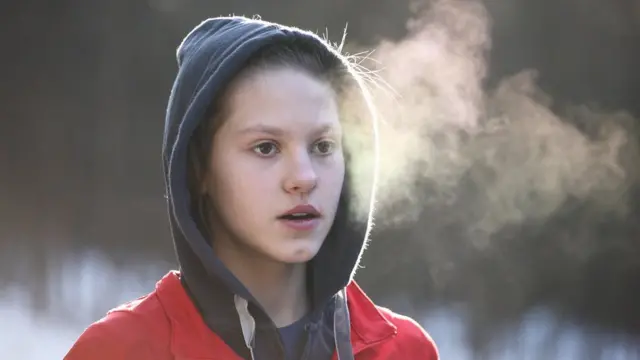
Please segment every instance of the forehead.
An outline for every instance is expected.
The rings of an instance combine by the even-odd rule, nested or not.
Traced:
[[[262,125],[286,128],[298,127],[339,126],[339,119],[335,93],[329,84],[301,70],[289,68],[277,68],[261,70],[241,79],[231,88],[227,98],[228,113],[227,126],[234,129],[240,129],[249,126]]]

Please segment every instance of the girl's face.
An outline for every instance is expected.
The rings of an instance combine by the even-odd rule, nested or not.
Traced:
[[[229,90],[227,117],[214,136],[210,163],[203,187],[212,199],[221,223],[212,225],[215,242],[222,241],[215,246],[230,246],[257,254],[282,263],[297,263],[309,261],[316,255],[331,227],[336,213],[345,175],[345,165],[341,142],[341,128],[335,94],[329,85],[300,70],[283,68],[262,70],[240,80]],[[300,205],[311,205],[320,215],[310,220],[291,220],[281,216]],[[295,212],[310,212],[309,208]]]

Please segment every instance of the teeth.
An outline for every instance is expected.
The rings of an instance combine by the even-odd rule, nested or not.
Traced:
[[[315,216],[309,213],[294,213],[283,216],[283,218],[296,219],[304,219],[311,218],[315,217]]]

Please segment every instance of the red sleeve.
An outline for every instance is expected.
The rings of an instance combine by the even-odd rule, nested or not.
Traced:
[[[399,359],[414,360],[438,360],[440,359],[437,347],[434,341],[428,333],[412,318],[394,313],[387,309],[382,308],[380,309],[397,328],[397,335],[395,339],[397,351],[401,353],[396,357]]]
[[[415,320],[406,317],[395,323],[398,328],[398,332],[402,337],[402,347],[407,349],[407,359],[412,359],[439,360],[439,355],[437,347],[434,341],[430,336]]]
[[[85,330],[77,340],[64,358],[64,360],[162,360],[167,357],[153,347],[154,341],[138,319],[136,319],[136,315],[128,312],[112,312],[104,318],[94,323]]]

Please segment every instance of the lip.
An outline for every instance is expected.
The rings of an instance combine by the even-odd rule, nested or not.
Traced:
[[[320,223],[320,218],[311,218],[313,219],[297,220],[279,219],[280,222],[285,226],[296,231],[310,231],[315,229]]]
[[[322,214],[314,207],[308,204],[303,205],[299,205],[289,210],[278,217],[279,222],[291,229],[298,231],[310,231],[316,228],[320,223]],[[282,218],[283,216],[295,214],[296,213],[306,213],[314,215],[316,217],[308,219],[294,220]]]
[[[302,204],[304,205],[299,205],[295,207],[280,215],[280,217],[297,213],[306,213],[311,214],[317,217],[321,217],[322,214],[313,206],[309,204]]]

